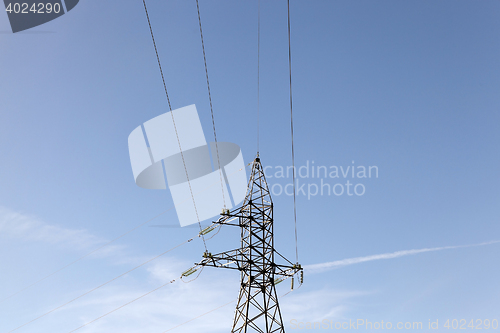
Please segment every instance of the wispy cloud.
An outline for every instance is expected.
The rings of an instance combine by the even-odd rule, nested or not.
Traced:
[[[199,278],[191,283],[183,283],[178,278],[181,271],[193,264],[173,257],[169,257],[160,260],[147,268],[148,280],[140,286],[124,282],[104,289],[81,301],[75,303],[54,314],[53,320],[49,323],[42,323],[53,330],[69,331],[82,325],[129,302],[155,287],[176,278],[176,282],[165,287],[81,329],[81,333],[90,332],[97,333],[115,331],[126,333],[152,332],[161,333],[195,318],[198,318],[177,328],[171,332],[220,332],[229,330],[232,324],[239,287],[239,273],[235,272],[205,269]],[[368,294],[355,291],[342,291],[326,289],[309,291],[302,290],[280,299],[284,323],[287,328],[291,319],[306,320],[314,320],[318,318],[343,318],[350,309],[348,300]],[[280,295],[288,288],[279,288]],[[217,310],[206,315],[202,315],[213,309]],[[230,303],[219,309],[218,308],[226,303]]]
[[[349,304],[352,299],[368,295],[370,292],[333,290],[328,288],[303,292],[291,293],[289,296],[280,298],[280,305],[284,321],[287,327],[292,319],[307,321],[320,321],[327,318],[331,320],[345,318],[350,310],[352,310]]]
[[[75,248],[85,249],[105,242],[105,240],[92,234],[84,229],[69,229],[49,224],[42,221],[36,217],[19,213],[4,207],[0,207],[0,237],[12,238],[27,241],[36,241],[54,244],[70,245]]]
[[[388,259],[392,259],[410,255],[413,255],[422,253],[446,250],[473,247],[483,246],[500,243],[500,240],[491,241],[476,244],[453,246],[449,246],[429,248],[405,250],[388,253],[372,255],[367,256],[344,259],[336,261],[322,263],[304,266],[304,270],[306,270],[308,274],[320,273],[326,271],[331,270],[350,265],[357,264],[370,261]]]
[[[237,297],[239,286],[239,272],[221,271],[213,272],[207,269],[194,283],[185,284],[177,280],[181,271],[192,266],[191,262],[183,261],[173,257],[165,257],[148,266],[145,271],[146,275],[136,274],[113,283],[49,315],[52,320],[42,320],[25,328],[38,332],[70,331],[123,305],[172,279],[176,279],[176,282],[130,304],[81,329],[81,333],[90,332],[95,333],[117,331],[125,333],[152,332],[161,333],[169,329],[229,302]],[[344,317],[352,311],[349,300],[366,295],[368,293],[355,291],[338,291],[326,289],[309,291],[303,289],[280,299],[284,321],[287,326],[291,319],[318,320],[322,318],[336,319]],[[83,248],[107,242],[85,230],[72,230],[48,224],[34,217],[14,212],[8,209],[0,207],[0,237],[7,237],[25,240],[62,244],[78,244]],[[396,258],[428,252],[496,244],[500,241],[491,241],[477,244],[416,249],[352,258],[305,266],[308,274],[321,272],[354,264],[376,260]],[[233,320],[235,302],[220,309],[178,328],[173,332],[220,332],[230,328]],[[51,309],[60,304],[48,305],[47,309]],[[19,325],[12,323],[8,325]]]
[[[176,281],[143,298],[136,301],[107,316],[81,329],[81,333],[90,332],[96,333],[105,332],[122,332],[126,333],[151,332],[161,333],[182,323],[229,302],[237,297],[239,285],[236,273],[231,277],[224,274],[229,272],[212,272],[206,269],[199,278],[191,283],[183,283],[179,278],[181,272],[193,264],[171,257],[167,257],[159,260],[147,268],[148,275],[142,283],[137,280],[125,280],[101,290],[53,314],[53,321],[46,327],[62,331],[69,331],[93,320],[135,299],[149,291],[173,279]],[[235,302],[221,309],[177,329],[173,332],[214,332],[227,331],[231,326]],[[55,328],[53,322],[58,322]]]

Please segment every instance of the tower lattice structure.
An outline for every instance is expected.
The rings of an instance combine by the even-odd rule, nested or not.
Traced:
[[[241,271],[241,283],[232,330],[231,332],[262,332],[267,333],[284,332],[284,327],[276,290],[276,285],[287,278],[291,277],[293,286],[293,276],[300,272],[300,283],[302,283],[302,268],[298,263],[294,264],[277,252],[274,247],[273,222],[273,204],[260,159],[258,156],[253,163],[246,196],[241,207],[236,208],[231,211],[225,209],[216,224],[236,226],[241,228],[241,248],[216,254],[204,253],[204,259],[196,266],[210,266],[219,268],[234,269]],[[277,264],[274,259],[279,259],[285,264]]]

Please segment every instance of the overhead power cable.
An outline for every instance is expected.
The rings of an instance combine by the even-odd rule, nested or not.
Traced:
[[[127,303],[126,303],[119,307],[89,322],[88,322],[81,326],[69,332],[70,333],[74,332],[108,315],[132,303],[156,291],[168,285],[173,283],[177,280],[174,279],[140,296]]]
[[[238,299],[234,299],[229,302],[211,310],[186,321],[167,330],[162,333],[165,333],[171,331],[177,328],[195,320],[199,318],[215,311],[232,303]],[[284,294],[280,296],[280,298],[284,297],[291,293],[291,292],[299,289],[302,285],[302,279],[301,277],[300,282],[298,288],[292,288],[287,292]],[[496,243],[498,243],[498,241],[492,241],[488,242],[474,245],[465,245],[465,247],[470,246],[475,246]],[[442,249],[447,248],[456,248],[461,246],[449,247],[451,246],[447,247],[443,247]],[[150,292],[138,298],[137,299],[141,298],[146,295],[152,293]],[[287,279],[288,277],[281,281],[281,282]],[[124,306],[122,306],[118,308],[122,308]],[[112,312],[116,311],[116,309],[112,311]],[[160,289],[158,288],[153,291]],[[125,305],[132,303],[130,302]],[[345,260],[349,260],[351,259],[347,259]]]
[[[163,84],[163,85],[167,100],[170,111],[172,110],[172,109],[169,97],[165,80],[161,65],[161,64],[154,36],[147,8],[145,0],[143,0],[144,10],[145,8],[145,13],[147,18],[151,36],[156,55],[157,60]]]
[[[0,300],[0,303],[26,290],[39,283],[56,274],[78,262],[96,252],[106,247],[112,243],[132,232],[171,210],[175,207],[173,206],[168,209],[131,229],[94,250],[69,263],[68,264],[53,272],[34,282],[20,290]]]
[[[201,41],[206,77],[208,93],[210,107],[214,137],[215,144],[216,148],[217,162],[219,169],[220,179],[221,183],[221,187],[224,209],[226,208],[226,204],[223,184],[222,167],[220,164],[219,154],[217,142],[216,129],[214,117],[213,107],[210,88],[208,70],[205,50],[204,43],[201,18],[199,4],[200,1],[196,0],[197,9],[199,25]]]
[[[294,136],[293,113],[293,109],[292,86],[292,62],[291,45],[290,12],[290,0],[287,0],[288,20],[288,38],[289,70],[290,98],[290,114],[291,136],[291,150],[292,160],[293,182],[293,194],[294,216],[295,237],[296,257],[296,262],[298,263],[298,248],[297,225],[296,200],[296,183],[295,185],[296,179],[295,161],[294,148]]]
[[[260,143],[260,0],[258,0],[258,16],[257,43],[257,155],[259,155]]]
[[[188,185],[189,185],[190,193],[192,198],[193,204],[197,218],[200,231],[202,230],[201,223],[198,213],[190,181],[185,161],[184,156],[179,137],[174,117],[173,112],[170,112],[172,119],[173,126],[175,131],[180,153],[184,167],[185,172]],[[155,40],[154,35],[149,16],[145,0],[143,0],[144,10],[145,8],[145,13],[147,18],[151,36],[156,55],[160,73],[161,75],[165,93],[170,111],[172,111],[172,109],[169,97],[165,80]],[[208,252],[208,251],[204,237],[202,234],[203,244],[204,242],[205,251]]]
[[[110,314],[111,314],[140,299],[155,292],[168,285],[178,281],[180,279],[182,279],[182,275],[177,279],[172,280],[146,293],[106,313],[84,324],[73,330],[67,333],[71,333],[76,331],[105,317]],[[180,324],[165,331],[162,333],[165,333],[175,329],[199,318],[217,310],[230,304],[238,299],[234,299],[229,302],[211,310]],[[280,297],[284,297],[294,290],[297,289],[292,289]]]
[[[20,328],[25,326],[63,307],[104,286],[129,273],[160,257],[177,248],[185,244],[190,242],[196,238],[204,235],[200,232],[198,235],[183,242],[156,256],[118,276],[102,284],[59,306],[47,312],[20,326],[9,332],[13,332]],[[143,225],[168,211],[168,210],[158,215],[125,233],[111,241],[97,249],[91,252],[77,260],[71,263],[40,280],[32,284],[33,285],[53,275],[76,262],[108,245],[114,241],[122,237]],[[214,183],[209,186],[200,192],[202,192],[215,185],[217,183]],[[233,174],[239,172],[245,168],[242,168],[232,173]],[[216,234],[220,231],[220,226],[218,226],[218,230]],[[31,286],[27,286],[24,290],[30,287]],[[170,211],[173,207],[169,209]],[[17,292],[16,294],[22,291]]]
[[[32,287],[52,276],[71,266],[85,258],[95,253],[108,246],[119,239],[127,235],[157,218],[169,211],[174,210],[175,206],[170,207],[170,208],[140,224],[104,244],[88,253],[73,261],[53,272],[36,281],[12,294],[0,300],[0,303],[7,300]],[[207,187],[200,191],[196,194],[202,193],[212,187],[218,184],[218,181],[211,184]],[[235,174],[243,170],[241,167],[240,169],[230,174],[230,175]],[[180,203],[187,201],[187,199]]]
[[[183,245],[190,242],[201,235],[199,234],[198,236],[194,237],[183,242],[154,257],[131,269],[96,287],[61,305],[56,307],[45,313],[17,327],[9,332],[10,333],[15,331],[37,320],[42,318],[55,311],[60,309],[69,304],[97,290],[112,282],[125,275],[153,261],[162,256]]]

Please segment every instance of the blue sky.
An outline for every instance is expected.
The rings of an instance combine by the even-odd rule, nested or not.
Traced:
[[[303,266],[366,257],[374,260],[354,260],[325,271],[306,271],[304,286],[280,300],[287,331],[294,331],[289,321],[344,321],[364,319],[374,322],[424,322],[439,320],[441,333],[446,319],[498,319],[500,290],[498,283],[500,244],[487,242],[500,240],[499,215],[500,125],[500,3],[496,1],[291,1],[296,165],[378,167],[378,178],[300,178],[304,185],[360,183],[366,188],[364,195],[297,195],[299,258]],[[196,229],[150,227],[156,225],[179,225],[169,192],[140,189],[134,182],[128,154],[127,137],[136,126],[168,110],[141,0],[124,2],[87,0],[56,20],[22,33],[11,34],[6,14],[0,14],[0,283],[0,301],[164,211],[158,218],[16,296],[0,302],[0,332],[8,332],[182,242],[196,235]],[[200,5],[218,140],[238,143],[248,164],[257,152],[257,1],[200,1]],[[148,1],[148,6],[173,108],[196,104],[207,141],[212,139],[211,121],[195,1]],[[205,269],[196,282],[171,284],[86,327],[78,332],[162,332],[237,298],[239,276],[233,272]],[[261,2],[260,125],[262,162],[273,170],[291,165],[290,148],[287,23],[285,0]],[[15,332],[68,332],[171,280],[202,257],[203,244],[197,239],[88,295],[20,329]],[[280,252],[294,259],[293,202],[290,195],[275,195],[275,245]],[[231,304],[173,331],[229,331],[235,304]],[[239,231],[226,229],[207,243],[212,253],[238,247]],[[270,174],[269,185],[284,186],[292,180]],[[389,255],[397,251],[443,248],[438,250]],[[280,294],[288,292],[289,282],[279,285]],[[442,248],[476,244],[480,246]]]

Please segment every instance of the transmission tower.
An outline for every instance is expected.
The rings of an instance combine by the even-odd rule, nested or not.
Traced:
[[[241,228],[241,248],[216,254],[204,253],[204,259],[193,268],[185,272],[184,276],[192,274],[198,267],[205,266],[239,270],[241,274],[241,285],[233,325],[231,332],[260,332],[265,333],[284,332],[284,327],[275,285],[291,277],[293,290],[293,276],[300,272],[300,284],[303,280],[303,271],[299,264],[293,264],[274,249],[273,222],[273,204],[259,156],[253,162],[252,170],[245,199],[241,207],[236,208],[232,211],[224,210],[216,224],[236,226]],[[276,264],[274,260],[279,257],[286,264]],[[209,227],[200,233],[208,232],[213,227]]]

